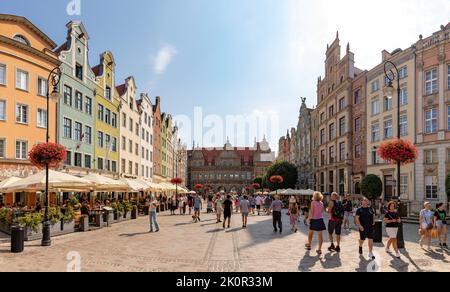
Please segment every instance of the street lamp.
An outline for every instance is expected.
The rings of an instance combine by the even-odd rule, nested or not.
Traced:
[[[397,138],[401,140],[400,111],[400,98],[401,94],[400,81],[399,71],[397,67],[394,63],[390,61],[386,61],[384,65],[384,69],[386,81],[388,81],[387,87],[385,89],[386,98],[393,101],[395,90],[393,84],[394,81],[397,81]],[[401,163],[399,160],[397,163],[397,170],[396,191],[394,199],[400,203],[400,198],[401,178]],[[398,243],[398,248],[404,248],[404,244],[402,223],[400,223],[397,237]],[[399,209],[400,205],[399,203]]]
[[[46,143],[49,143],[49,116],[49,103],[50,99],[54,100],[58,100],[60,96],[58,88],[60,82],[61,76],[61,71],[59,67],[55,67],[50,73],[47,80],[46,105],[46,139]],[[43,234],[41,245],[44,246],[50,246],[51,244],[50,232],[49,211],[49,166],[47,162],[46,167],[46,171],[45,198],[46,200],[42,234]],[[51,87],[52,90],[51,95],[49,92]]]

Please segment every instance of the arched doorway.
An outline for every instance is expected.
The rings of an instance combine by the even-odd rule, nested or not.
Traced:
[[[354,189],[355,191],[355,195],[361,195],[361,191],[360,182],[356,182],[355,185]]]

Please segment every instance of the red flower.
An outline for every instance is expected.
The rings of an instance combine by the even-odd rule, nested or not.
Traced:
[[[414,144],[409,141],[400,139],[395,140],[387,141],[381,144],[378,149],[378,155],[383,159],[389,163],[395,164],[399,162],[404,165],[408,164],[413,163],[417,160],[418,155],[418,151]]]
[[[65,147],[59,144],[53,143],[46,143],[44,144],[40,144],[33,147],[29,153],[29,159],[32,164],[39,168],[45,168],[47,164],[50,168],[54,168],[61,164],[62,162],[66,160],[67,156],[67,152]]]
[[[171,178],[171,183],[176,185],[177,184],[182,184],[183,180],[182,178],[173,178],[172,180]]]
[[[275,175],[271,177],[270,178],[269,180],[271,183],[280,184],[284,182],[284,178],[283,177],[278,175]]]
[[[195,189],[202,189],[205,187],[201,184],[196,184],[195,187]]]
[[[261,187],[260,184],[256,183],[255,183],[251,186],[255,189],[259,189]]]

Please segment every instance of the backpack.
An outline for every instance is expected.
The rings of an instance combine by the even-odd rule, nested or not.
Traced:
[[[292,208],[292,210],[290,212],[291,214],[296,215],[297,213],[297,208]]]
[[[345,213],[344,207],[342,203],[343,202],[337,201],[335,202],[334,203],[332,213],[333,214],[333,218],[338,219],[343,219],[344,217],[344,211]]]

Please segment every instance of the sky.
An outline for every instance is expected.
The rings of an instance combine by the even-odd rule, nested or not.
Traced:
[[[113,51],[117,65],[116,80],[118,84],[131,75],[135,77],[139,92],[148,92],[151,97],[161,96],[163,111],[172,113],[179,124],[181,137],[189,147],[194,143],[200,146],[222,146],[229,135],[231,143],[240,146],[252,146],[256,135],[259,141],[266,135],[273,150],[277,150],[279,137],[292,127],[296,127],[302,96],[307,97],[308,106],[313,107],[316,103],[317,78],[324,74],[324,58],[327,45],[332,43],[338,30],[343,53],[348,42],[355,55],[356,67],[368,70],[381,63],[381,50],[392,51],[397,48],[407,48],[417,41],[420,34],[428,36],[450,21],[450,2],[446,0],[380,0],[376,1],[344,0],[337,1],[314,0],[133,0],[1,0],[0,12],[25,16],[60,45],[66,40],[65,24],[71,20],[82,20],[90,36],[90,65],[95,66],[99,61],[99,54],[106,50]],[[74,3],[82,6],[68,5]]]

